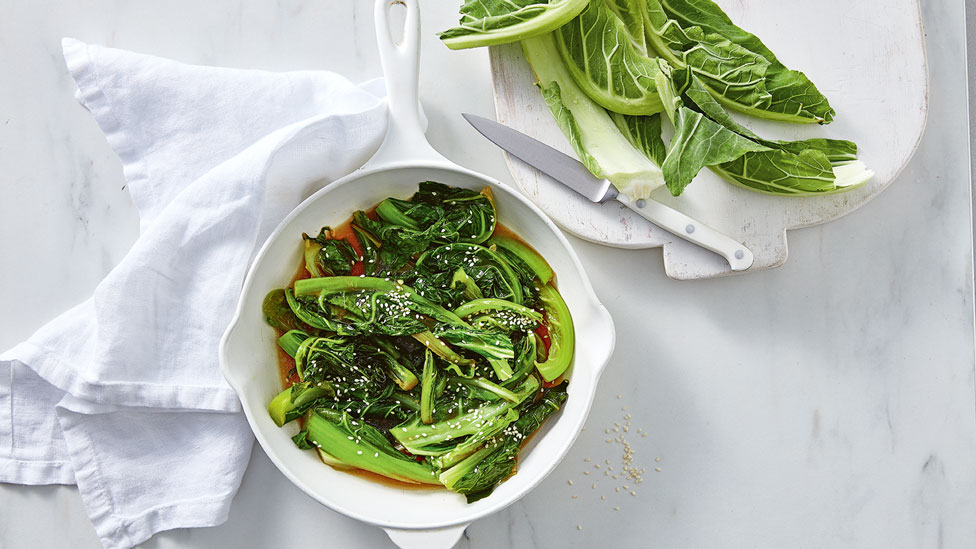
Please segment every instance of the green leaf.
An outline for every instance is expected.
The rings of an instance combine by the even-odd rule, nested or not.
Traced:
[[[581,14],[555,32],[559,52],[575,82],[592,99],[608,110],[630,115],[649,115],[661,111],[662,105],[656,89],[655,77],[660,70],[657,61],[648,57],[634,43],[626,25],[608,6],[604,0],[593,0]]]
[[[435,331],[437,337],[456,347],[473,352],[487,359],[499,380],[504,381],[512,377],[513,371],[508,361],[515,357],[513,343],[507,335],[499,332],[481,330],[473,328],[448,328]]]
[[[347,414],[343,414],[342,421],[334,422],[318,413],[311,413],[307,422],[307,438],[310,443],[323,449],[336,459],[348,465],[359,468],[402,481],[427,484],[440,484],[433,471],[426,463],[416,461],[395,450],[382,434],[374,427],[364,422],[353,419]]]
[[[524,440],[541,426],[544,421],[561,407],[568,397],[563,386],[545,391],[541,399],[525,408],[513,425],[516,434],[512,434],[501,440],[497,438],[488,442],[485,447],[439,475],[439,480],[450,489],[466,495],[468,504],[488,496],[497,484],[512,474],[515,468],[517,456]]]
[[[466,410],[462,413],[442,419],[432,424],[423,423],[419,414],[390,430],[391,435],[412,454],[436,456],[447,453],[467,437],[478,433],[496,424],[497,420],[503,420],[516,405],[508,400],[500,400],[492,402],[483,402]],[[520,404],[538,391],[540,384],[537,378],[529,377],[514,391]]]
[[[425,354],[425,361],[422,373],[421,384],[420,419],[423,423],[428,424],[433,423],[434,404],[435,394],[435,387],[438,373],[435,365],[433,353],[428,349]]]
[[[543,98],[560,128],[569,140],[577,156],[590,172],[599,177],[603,174],[603,169],[597,159],[588,152],[583,144],[582,132],[572,112],[563,101],[559,82],[554,81],[546,87],[540,82],[539,84]]]
[[[535,249],[518,239],[503,235],[497,235],[492,237],[489,242],[504,259],[512,265],[513,269],[520,272],[524,286],[538,278],[543,285],[548,283],[554,276],[554,272],[548,263]]]
[[[337,275],[348,275],[351,271],[353,264],[360,260],[352,246],[345,240],[333,239],[330,227],[323,227],[314,239],[303,233],[305,249],[305,258],[306,268],[313,277],[317,277]]]
[[[548,355],[545,360],[535,365],[546,382],[551,382],[558,378],[568,369],[571,363],[575,348],[575,331],[571,314],[566,303],[553,285],[549,284],[542,289],[540,296],[543,303],[548,326],[550,345]]]
[[[673,196],[679,196],[704,166],[717,165],[736,160],[748,152],[769,150],[768,148],[745,137],[708,118],[704,114],[686,107],[673,80],[679,80],[682,89],[688,84],[681,78],[688,75],[679,71],[675,79],[663,72],[658,77],[658,88],[665,106],[665,110],[674,125],[675,133],[671,140],[662,168],[667,186]]]
[[[660,113],[649,116],[632,116],[615,113],[610,113],[612,119],[620,131],[634,147],[642,152],[658,166],[663,165],[667,152],[667,147],[662,138],[662,126]]]
[[[436,237],[438,241],[476,243],[482,243],[490,237],[495,228],[497,215],[489,186],[480,191],[450,186],[430,181],[420,182],[418,190],[407,204],[412,204],[411,208],[405,212],[421,226],[429,226],[436,223],[443,225]]]
[[[535,73],[544,98],[560,128],[566,136],[580,160],[595,176],[610,180],[618,190],[636,199],[647,198],[650,193],[664,184],[663,174],[659,168],[632,146],[616,127],[606,110],[587,96],[575,82],[557,50],[554,35],[546,35],[525,40],[522,44],[525,55]]]
[[[854,189],[868,181],[874,174],[861,162],[857,161],[857,145],[851,141],[818,138],[798,141],[777,141],[764,139],[734,120],[708,92],[697,78],[691,77],[687,79],[682,99],[688,106],[729,130],[770,150],[749,151],[737,158],[723,162],[708,162],[710,169],[728,181],[748,189],[767,194],[784,195],[803,195],[833,193]]]
[[[293,330],[303,330],[306,324],[297,316],[290,306],[285,290],[281,289],[276,289],[269,292],[266,296],[262,305],[262,309],[266,322],[275,329],[283,332],[287,332]]]
[[[425,294],[430,290],[454,288],[454,275],[458,269],[463,269],[465,274],[478,289],[483,296],[508,300],[518,303],[523,301],[524,295],[520,279],[507,262],[496,252],[484,246],[462,242],[443,245],[424,252],[417,260],[413,276],[416,290]]]
[[[326,382],[314,383],[304,382],[294,384],[277,395],[268,405],[269,414],[278,427],[297,418],[319,401],[323,399],[334,397],[336,393],[332,385]]]
[[[641,5],[642,0],[605,0],[605,5],[622,23],[634,48],[641,54],[646,56],[653,57],[653,53],[649,56],[645,31],[645,24],[643,16],[643,9]]]
[[[278,338],[278,344],[288,355],[294,358],[295,355],[302,342],[311,336],[309,334],[301,330],[290,330]]]
[[[725,106],[758,117],[801,123],[830,123],[835,113],[827,100],[803,73],[787,69],[758,38],[735,25],[715,3],[709,0],[646,0],[645,29],[650,43],[657,53],[676,66],[691,68],[715,97]]]
[[[460,9],[461,18],[459,26],[439,33],[441,39],[450,49],[460,49],[508,43],[547,33],[563,25],[582,11],[588,5],[588,0],[466,0]]]
[[[735,161],[711,167],[714,172],[726,179],[740,186],[768,194],[783,195],[802,195],[831,193],[849,190],[857,187],[869,180],[873,174],[862,162],[834,165],[823,151],[811,148],[795,154],[780,150],[747,154]]]
[[[840,192],[855,188],[870,179],[873,173],[856,160],[857,146],[849,141],[825,139],[811,139],[795,142],[766,140],[735,121],[707,90],[691,70],[670,68],[663,64],[657,89],[676,130],[666,150],[661,138],[659,121],[649,117],[612,116],[621,131],[635,147],[661,166],[670,191],[677,197],[705,165],[720,176],[735,184],[761,193],[783,195],[804,195]]]

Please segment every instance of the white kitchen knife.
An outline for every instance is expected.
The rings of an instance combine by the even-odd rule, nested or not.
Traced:
[[[734,272],[748,269],[753,263],[753,253],[739,242],[674,209],[652,199],[634,200],[618,191],[610,181],[596,177],[579,161],[535,139],[507,126],[480,116],[463,113],[463,117],[480,133],[498,146],[549,176],[592,202],[601,203],[614,199],[625,205],[644,218],[670,233],[718,254],[725,258]]]

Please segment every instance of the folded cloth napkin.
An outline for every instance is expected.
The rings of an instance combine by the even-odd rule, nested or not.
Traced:
[[[97,287],[92,298],[59,316],[16,347],[0,355],[0,481],[24,484],[77,484],[96,532],[106,547],[130,547],[165,529],[214,525],[224,521],[245,469],[253,440],[236,397],[218,370],[218,341],[231,318],[247,268],[257,248],[287,212],[322,185],[361,166],[377,148],[388,124],[382,80],[357,86],[332,72],[272,72],[194,66],[65,39],[62,52],[78,88],[77,98],[92,113],[122,163],[127,186],[140,215],[140,236],[124,258]]]

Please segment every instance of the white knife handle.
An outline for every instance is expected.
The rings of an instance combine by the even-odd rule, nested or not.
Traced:
[[[752,252],[741,243],[722,233],[678,211],[652,199],[633,200],[628,196],[621,194],[615,198],[641,216],[663,229],[677,236],[718,254],[725,258],[733,271],[743,271],[747,269],[753,264],[754,258]]]

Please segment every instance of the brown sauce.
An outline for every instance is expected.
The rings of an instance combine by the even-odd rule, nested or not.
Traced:
[[[444,491],[444,486],[437,484],[425,484],[404,482],[365,470],[356,468],[348,469],[335,469],[376,483],[402,490],[425,491]]]

